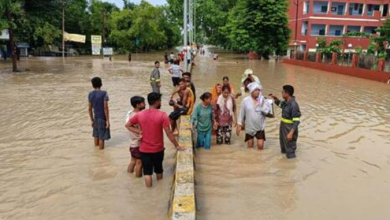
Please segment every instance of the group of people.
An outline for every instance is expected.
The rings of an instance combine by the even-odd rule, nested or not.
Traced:
[[[273,102],[282,108],[282,117],[280,127],[280,140],[281,152],[285,154],[287,158],[295,158],[296,144],[298,137],[298,127],[301,115],[299,107],[294,96],[294,88],[289,85],[284,85],[282,91],[283,101],[279,100],[274,94],[268,94],[272,99],[265,98],[262,93],[263,89],[260,81],[250,69],[246,70],[241,81],[242,87],[240,92],[236,93],[227,76],[223,77],[222,83],[215,85],[211,92],[205,92],[200,97],[201,102],[195,107],[196,95],[195,86],[191,80],[191,73],[182,71],[178,63],[174,63],[168,70],[172,75],[172,83],[174,88],[170,98],[169,104],[174,110],[168,115],[164,112],[159,110],[162,104],[161,95],[160,63],[156,61],[150,77],[152,92],[148,94],[147,99],[149,107],[146,111],[145,98],[138,96],[130,97],[130,103],[134,110],[128,112],[125,122],[125,126],[130,134],[130,149],[131,159],[128,168],[128,172],[133,173],[138,177],[144,176],[146,187],[153,186],[152,176],[155,172],[158,180],[163,179],[164,141],[163,133],[165,132],[171,142],[177,150],[184,150],[174,137],[178,134],[177,121],[182,115],[189,115],[196,134],[196,148],[204,147],[208,151],[211,147],[212,136],[216,135],[216,144],[231,144],[232,131],[235,126],[237,136],[245,129],[245,140],[249,148],[253,148],[256,138],[259,151],[264,148],[266,121],[267,117],[274,117]],[[101,90],[102,81],[98,76],[91,80],[94,90],[89,93],[89,112],[95,145],[104,150],[104,142],[110,138],[110,125],[108,103],[109,99],[106,91]],[[247,94],[241,103],[240,112],[237,103],[238,99],[243,93]]]

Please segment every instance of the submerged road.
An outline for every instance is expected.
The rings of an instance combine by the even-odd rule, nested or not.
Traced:
[[[211,151],[198,150],[196,157],[196,185],[198,213],[198,219],[246,219],[289,219],[293,220],[312,219],[320,220],[335,219],[387,219],[390,214],[388,203],[390,196],[390,106],[390,87],[385,84],[274,62],[248,61],[237,55],[220,51],[220,60],[214,61],[208,57],[198,56],[193,78],[198,95],[209,90],[226,75],[238,90],[242,72],[247,68],[252,68],[261,81],[265,94],[272,93],[280,95],[281,85],[292,84],[296,89],[296,96],[303,114],[298,145],[297,159],[288,161],[279,152],[278,131],[280,110],[276,110],[276,119],[268,119],[266,131],[267,138],[266,149],[261,152],[246,148],[242,137],[234,136],[232,145],[212,146]],[[22,68],[31,71],[10,75],[1,67],[0,72],[0,162],[0,219],[166,219],[166,215],[174,165],[174,150],[167,140],[164,180],[151,189],[146,189],[142,180],[135,178],[126,172],[129,159],[128,136],[124,126],[125,114],[130,109],[129,98],[134,95],[147,95],[150,91],[148,79],[155,60],[162,60],[162,53],[133,55],[133,60],[130,65],[124,57],[115,57],[112,62],[106,59],[87,57],[69,58],[63,63],[61,58],[32,58],[20,62]],[[89,81],[95,75],[103,78],[103,90],[108,90],[112,138],[103,152],[94,148],[87,110],[87,94],[92,89]],[[162,110],[169,112],[168,93],[172,90],[170,77],[167,71],[168,66],[162,65],[162,88],[164,103]]]

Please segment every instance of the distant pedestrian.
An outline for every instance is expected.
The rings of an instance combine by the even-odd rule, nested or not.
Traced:
[[[165,64],[168,64],[169,60],[168,58],[168,54],[169,53],[165,52],[164,57]]]
[[[94,90],[89,93],[88,97],[89,105],[88,110],[91,122],[91,125],[93,129],[93,133],[94,141],[95,146],[99,146],[99,149],[104,149],[105,141],[111,139],[110,132],[110,127],[109,112],[108,103],[109,99],[108,94],[106,91],[101,90],[102,84],[102,80],[98,77],[94,77],[91,81]]]
[[[152,72],[150,76],[150,81],[153,92],[160,93],[161,84],[160,77],[160,73],[159,69],[160,67],[160,63],[159,61],[155,61],[154,65],[155,67]]]
[[[171,52],[169,59],[170,57],[170,63],[173,63],[175,59],[175,56],[173,52]]]
[[[194,112],[191,117],[191,120],[193,125],[197,132],[197,138],[196,147],[198,148],[203,146],[206,150],[210,150],[211,146],[211,137],[213,126],[214,119],[213,108],[211,104],[211,97],[212,99],[211,93],[207,92],[206,92],[199,98],[203,101],[196,108]]]
[[[140,112],[130,119],[129,126],[139,125],[142,131],[142,137],[140,146],[141,158],[143,167],[143,171],[146,187],[152,187],[153,183],[152,177],[153,173],[156,173],[157,180],[161,180],[163,177],[163,169],[164,151],[165,149],[163,131],[165,132],[171,142],[177,150],[184,150],[175,139],[175,138],[170,129],[170,122],[166,113],[159,110],[161,107],[161,94],[152,92],[148,96],[149,109]]]
[[[173,85],[174,87],[178,86],[180,78],[182,77],[182,73],[184,73],[184,72],[179,65],[179,61],[177,60],[175,60],[173,65],[168,69],[169,73],[172,75],[172,79]]]
[[[145,109],[145,99],[139,96],[135,96],[130,99],[131,106],[133,107],[133,110],[128,112],[126,118],[126,122],[125,126],[129,131],[130,141],[130,145],[129,152],[130,150],[131,159],[130,163],[128,167],[128,172],[133,174],[135,170],[135,176],[138,177],[142,177],[142,167],[141,154],[139,149],[142,135],[142,131],[139,125],[136,125],[130,126],[130,119],[140,112]]]
[[[272,94],[269,95],[274,99],[276,104],[282,108],[282,118],[281,120],[279,136],[281,148],[281,152],[285,154],[288,159],[291,159],[296,157],[295,151],[296,153],[298,134],[298,127],[300,123],[301,112],[298,104],[295,99],[294,92],[294,87],[290,85],[283,86],[282,95],[284,101],[280,101],[277,97]]]
[[[128,61],[131,62],[132,58],[131,52],[129,52],[128,55]]]

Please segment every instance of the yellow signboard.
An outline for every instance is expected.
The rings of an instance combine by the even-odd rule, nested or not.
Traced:
[[[94,44],[101,45],[102,43],[102,37],[99,35],[91,35],[91,43]]]
[[[81,43],[85,43],[86,37],[85,35],[73,34],[65,33],[64,36],[65,41],[71,41]]]

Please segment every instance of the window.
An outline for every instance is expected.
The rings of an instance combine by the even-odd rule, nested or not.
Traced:
[[[346,3],[334,2],[332,2],[331,11],[333,15],[344,15],[345,13],[345,11]]]
[[[370,26],[366,26],[365,28],[364,26],[364,32],[368,34],[376,34],[376,31],[377,27]]]
[[[312,25],[311,26],[311,36],[324,36],[326,31],[326,25],[324,24],[314,24]]]
[[[347,33],[354,32],[361,32],[361,26],[348,26],[347,29]]]
[[[304,37],[305,36],[307,35],[308,27],[308,21],[303,21],[302,24],[301,33]]]
[[[363,4],[355,3],[351,3],[349,6],[349,15],[354,16],[364,15],[363,14]]]
[[[390,5],[386,4],[384,6],[383,4],[383,9],[382,16],[385,17],[388,15],[388,6]]]
[[[329,31],[329,36],[341,36],[343,33],[344,26],[340,25],[331,25]]]
[[[368,4],[367,7],[367,15],[370,16],[374,16],[374,11],[379,11],[380,9],[380,5],[378,5]]]
[[[305,2],[304,3],[303,14],[308,14],[309,13],[310,3],[311,2],[307,1]]]
[[[323,2],[315,1],[313,5],[313,10],[314,14],[326,14],[328,10],[328,2]]]

